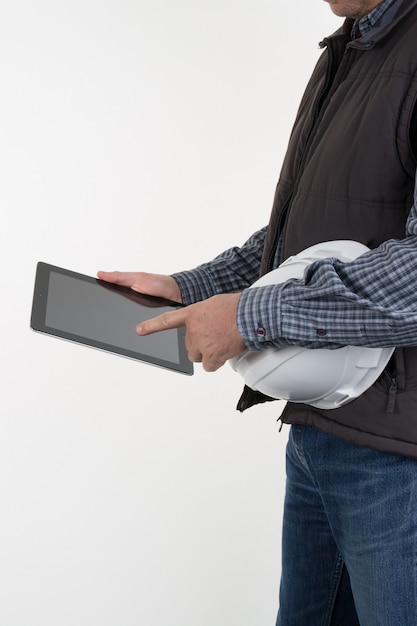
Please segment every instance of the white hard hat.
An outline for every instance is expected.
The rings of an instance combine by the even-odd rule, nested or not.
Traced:
[[[247,351],[230,361],[232,366],[243,378],[247,386],[273,398],[308,404],[317,408],[328,409],[337,408],[355,399],[370,387],[382,372],[392,355],[394,348],[373,348],[354,346],[347,346],[335,349],[309,349],[297,346],[291,346],[280,349],[270,348],[260,351]],[[261,277],[251,287],[258,287],[273,284],[280,284],[291,278],[302,278],[306,267],[316,260],[333,257],[346,262],[351,261],[370,249],[358,242],[341,240],[315,245],[288,259],[276,269]]]

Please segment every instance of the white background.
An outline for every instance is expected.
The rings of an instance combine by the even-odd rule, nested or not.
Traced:
[[[292,1],[274,0],[24,0],[0,2],[0,127],[1,291],[0,544],[0,625],[15,626],[272,626],[278,603],[281,516],[284,486],[284,451],[288,429],[278,433],[281,404],[259,406],[241,415],[235,409],[242,383],[228,366],[210,375],[197,366],[195,377],[189,378],[33,333],[29,323],[35,265],[38,259],[93,275],[100,269],[138,269],[167,273],[194,266],[232,245],[238,245],[267,222],[277,177],[300,96],[319,54],[317,42],[341,23],[321,0]]]

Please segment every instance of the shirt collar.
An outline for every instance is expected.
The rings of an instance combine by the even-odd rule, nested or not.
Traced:
[[[383,0],[378,6],[366,15],[358,20],[356,20],[353,26],[352,33],[356,32],[358,28],[362,36],[369,34],[383,17],[391,6],[395,3],[398,3],[398,7],[404,0]]]

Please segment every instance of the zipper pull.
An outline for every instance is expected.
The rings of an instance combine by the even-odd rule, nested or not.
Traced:
[[[391,384],[389,389],[388,396],[387,412],[390,413],[394,413],[395,410],[396,396],[398,388],[397,382],[398,381],[394,378],[391,379]]]

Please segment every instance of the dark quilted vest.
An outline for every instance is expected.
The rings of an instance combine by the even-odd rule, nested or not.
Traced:
[[[412,205],[416,163],[410,144],[410,135],[417,96],[417,0],[407,0],[390,24],[372,35],[371,39],[348,40],[353,21],[347,19],[342,29],[322,43],[325,50],[318,62],[304,94],[292,132],[276,191],[262,262],[261,274],[272,269],[277,241],[284,228],[284,259],[322,240],[353,239],[373,248],[389,238],[404,238],[406,218]],[[396,349],[389,366],[374,385],[358,399],[341,408],[328,411],[288,402],[282,415],[283,422],[308,424],[360,445],[417,458],[417,348]],[[238,406],[239,411],[268,399],[246,387]]]

